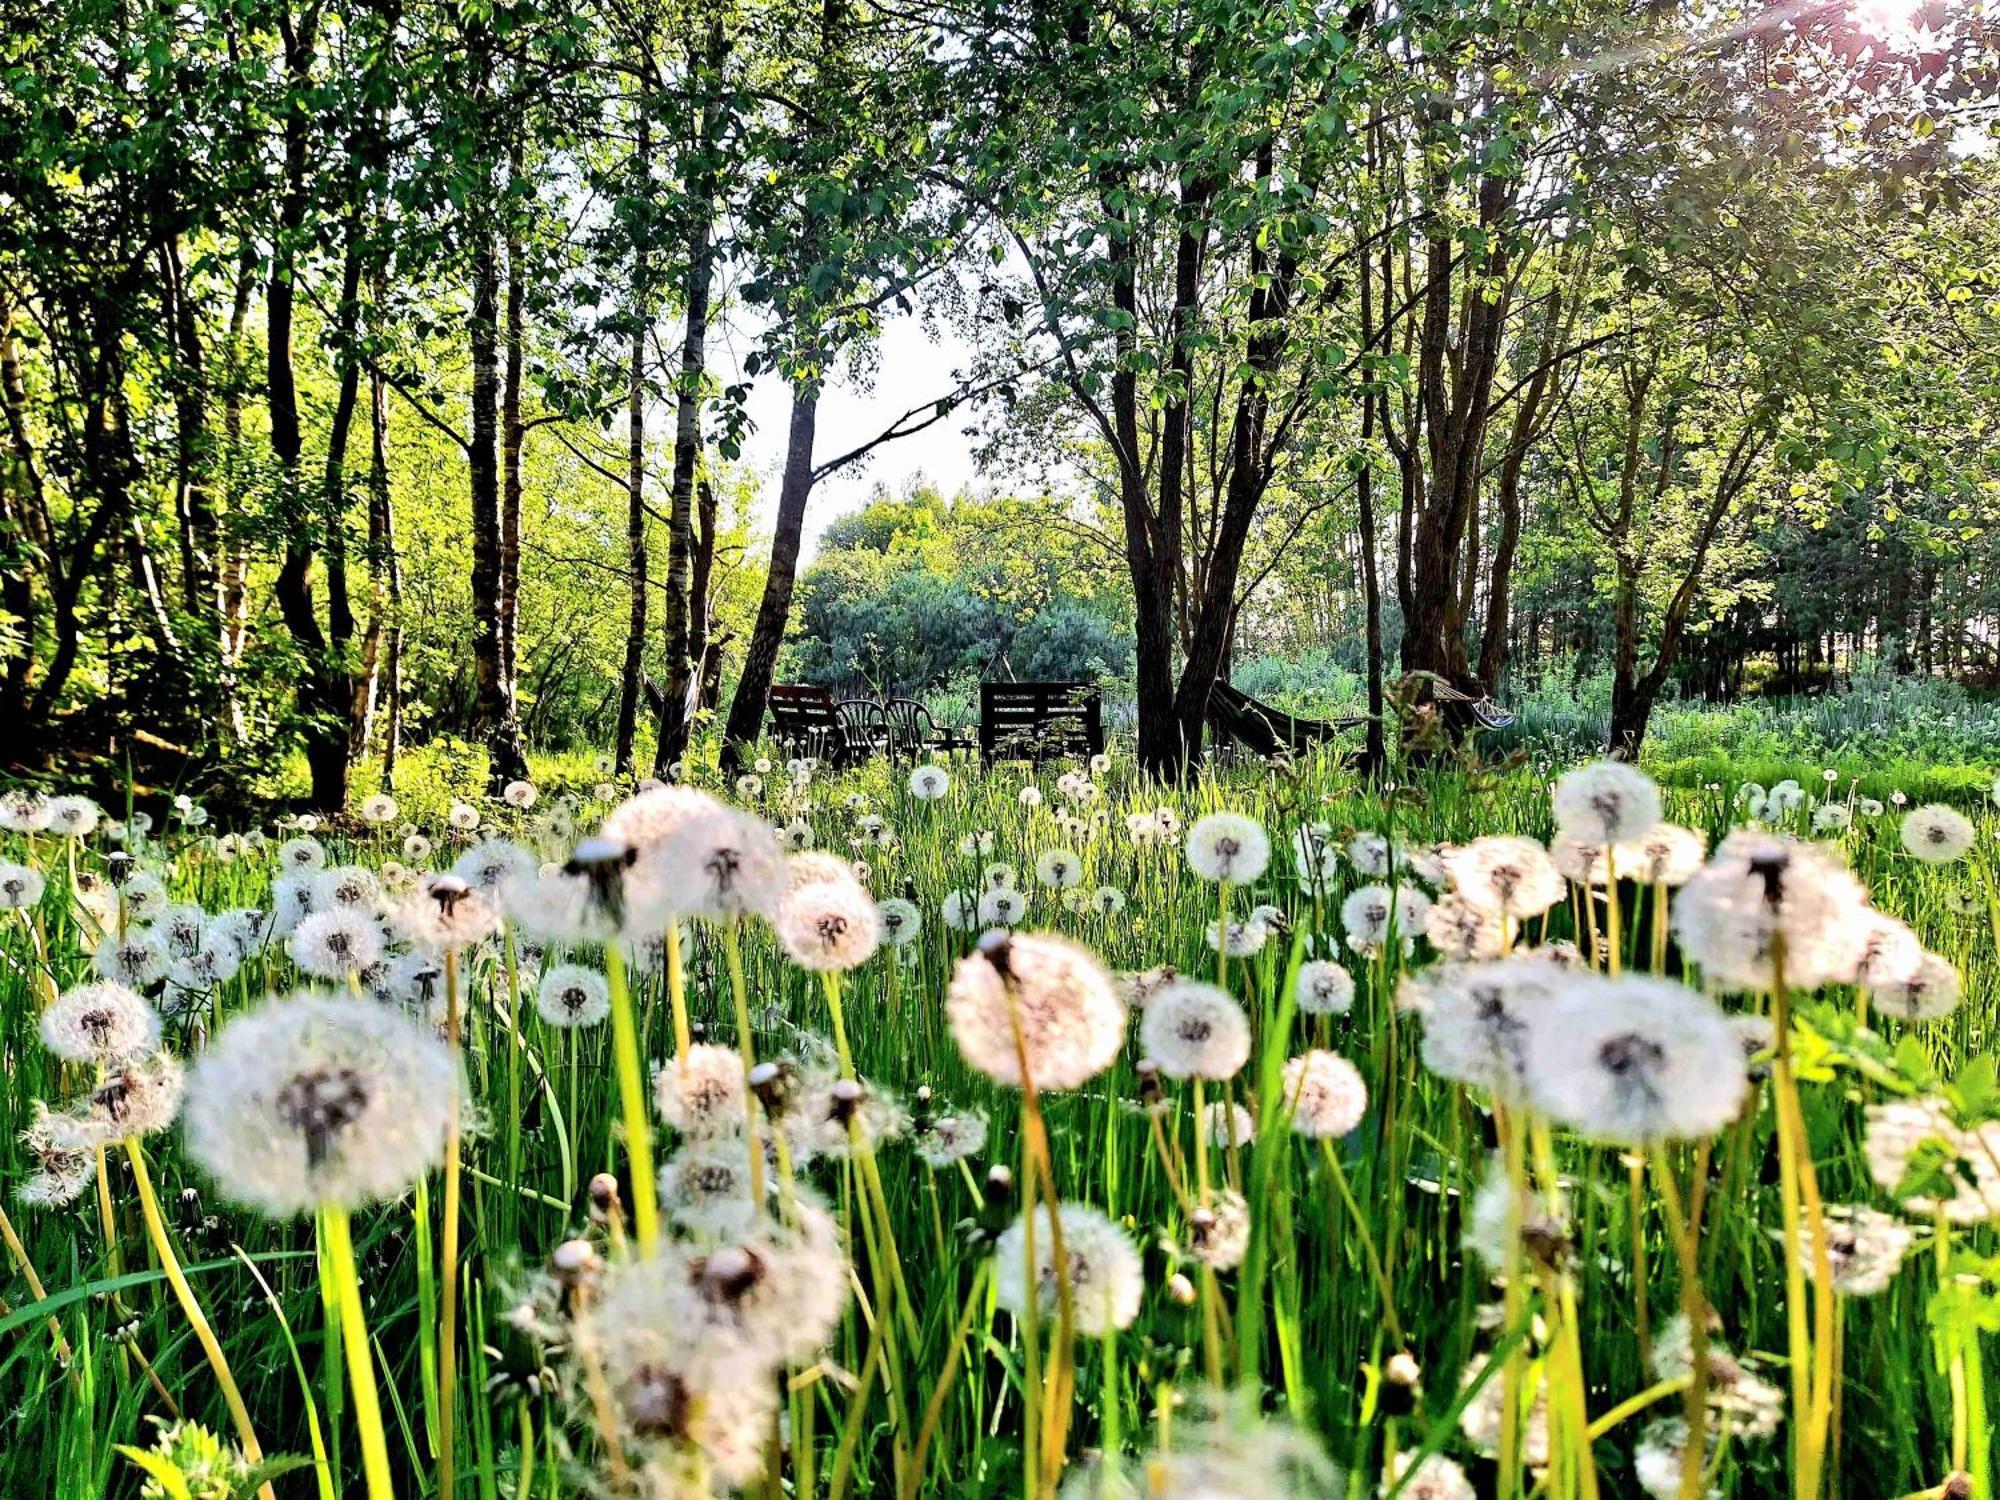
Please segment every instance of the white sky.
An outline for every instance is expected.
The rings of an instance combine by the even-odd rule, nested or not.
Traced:
[[[946,329],[935,343],[914,318],[897,318],[884,327],[871,389],[863,390],[841,377],[830,383],[820,401],[815,462],[824,462],[875,436],[915,406],[950,392],[958,384],[954,367],[965,362],[970,350]],[[827,523],[864,505],[878,484],[895,493],[920,474],[948,495],[979,480],[966,427],[977,420],[978,412],[968,407],[918,433],[882,445],[864,460],[819,483],[814,490],[805,523],[801,565],[811,562]],[[755,379],[747,408],[754,427],[744,447],[743,461],[760,480],[759,521],[767,529],[773,522],[786,445],[790,404],[788,389],[780,377],[768,372]],[[753,341],[739,331],[722,335],[714,352],[720,377],[729,379]]]

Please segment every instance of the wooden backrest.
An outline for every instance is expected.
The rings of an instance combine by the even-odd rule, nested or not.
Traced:
[[[1087,756],[1101,752],[1104,744],[1101,693],[1095,684],[1060,682],[986,682],[981,689],[980,749],[984,759],[1009,758],[1043,759],[1058,756]]]
[[[781,737],[802,734],[812,731],[838,728],[839,719],[835,701],[827,688],[800,684],[781,684],[772,686],[767,700],[775,734]]]

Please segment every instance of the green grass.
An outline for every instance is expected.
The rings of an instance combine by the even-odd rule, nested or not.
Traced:
[[[1317,894],[1293,882],[1283,840],[1305,819],[1430,842],[1501,832],[1551,834],[1545,783],[1525,770],[1497,778],[1411,771],[1391,802],[1359,788],[1338,768],[1316,763],[1295,772],[1225,771],[1168,794],[1115,767],[1088,837],[1058,831],[1052,771],[1040,809],[1022,808],[1023,767],[983,775],[963,765],[942,803],[913,802],[897,769],[879,764],[808,788],[804,801],[820,847],[865,860],[877,895],[910,894],[927,916],[913,967],[880,955],[845,980],[845,1015],[859,1072],[884,1087],[990,1113],[989,1161],[1019,1162],[1019,1097],[972,1073],[953,1047],[940,1003],[952,966],[973,940],[938,923],[938,901],[992,858],[1015,864],[1028,885],[1038,851],[1067,844],[1131,902],[1116,920],[1070,912],[1037,891],[1029,924],[1075,935],[1120,970],[1166,963],[1209,977],[1216,888],[1193,879],[1177,847],[1135,848],[1122,815],[1170,802],[1186,821],[1223,806],[1260,817],[1281,847],[1265,880],[1232,899],[1282,906],[1295,932],[1229,974],[1258,1031],[1251,1068],[1221,1091],[1256,1105],[1263,1060],[1321,1040],[1361,1067],[1378,1107],[1337,1152],[1393,1279],[1395,1306],[1423,1383],[1407,1411],[1383,1406],[1373,1377],[1392,1348],[1364,1248],[1324,1157],[1282,1131],[1215,1170],[1253,1189],[1258,1271],[1222,1275],[1227,1370],[1316,1433],[1371,1494],[1388,1445],[1438,1448],[1470,1465],[1483,1495],[1494,1482],[1454,1422],[1460,1370],[1493,1339],[1478,1323],[1492,1291],[1460,1249],[1464,1206],[1485,1167],[1493,1124],[1478,1100],[1418,1066],[1414,1024],[1390,1019],[1402,961],[1354,964],[1360,994],[1349,1017],[1279,1027],[1288,966],[1310,938],[1332,943],[1342,884]],[[594,1449],[586,1406],[561,1355],[530,1346],[501,1316],[556,1243],[589,1229],[583,1186],[592,1172],[622,1168],[608,1029],[562,1035],[525,1009],[525,1057],[509,1056],[509,976],[497,950],[470,965],[467,1058],[478,1123],[467,1144],[459,1493],[495,1500],[521,1493],[523,1412],[536,1459],[526,1494],[582,1497]],[[147,1446],[166,1409],[139,1362],[149,1361],[187,1417],[230,1431],[217,1389],[147,1251],[128,1174],[113,1163],[114,1240],[107,1243],[93,1197],[53,1213],[6,1205],[51,1301],[39,1307],[11,1259],[0,1281],[0,1495],[138,1494],[140,1476],[115,1445]],[[1804,1021],[1829,1049],[1804,1084],[1811,1149],[1828,1201],[1884,1205],[1861,1164],[1861,1107],[1929,1067],[1950,1078],[1992,1049],[2000,908],[1993,886],[1996,822],[1972,773],[1855,764],[1865,795],[1947,796],[1981,818],[1975,861],[1933,870],[1901,853],[1891,819],[1861,819],[1843,842],[1876,899],[1964,972],[1966,1003],[1938,1025],[1855,1036],[1844,991],[1805,1002]],[[231,1208],[163,1135],[148,1150],[190,1276],[221,1336],[268,1453],[327,1451],[321,1475],[279,1479],[279,1495],[360,1493],[359,1449],[321,1297],[310,1225],[273,1225]],[[1059,1190],[1119,1215],[1145,1252],[1148,1285],[1139,1318],[1112,1351],[1078,1350],[1071,1456],[1100,1444],[1110,1416],[1129,1445],[1146,1441],[1166,1390],[1200,1380],[1203,1314],[1166,1294],[1186,1225],[1150,1139],[1131,1051],[1086,1089],[1044,1099]],[[1857,1500],[1914,1493],[1945,1477],[1954,1419],[1950,1374],[1933,1355],[1941,1282],[1928,1254],[1916,1254],[1888,1292],[1847,1306],[1834,1489]],[[435,1193],[356,1215],[356,1245],[401,1495],[433,1494]],[[1718,1145],[1705,1286],[1728,1342],[1782,1387],[1787,1343],[1773,1117],[1768,1106]],[[1653,1383],[1636,1351],[1627,1176],[1615,1152],[1559,1143],[1574,1203],[1578,1330],[1593,1417]],[[883,1186],[917,1329],[901,1356],[916,1412],[943,1370],[981,1251],[955,1227],[981,1207],[960,1173],[932,1173],[898,1145],[883,1152]],[[1022,1494],[1022,1333],[983,1296],[972,1304],[970,1355],[945,1401],[920,1490],[930,1496]],[[71,1098],[87,1080],[65,1075],[35,1040],[34,948],[27,921],[0,919],[0,1137],[11,1144],[38,1098]],[[743,947],[756,1043],[765,1056],[828,1032],[824,992],[753,925]],[[1738,781],[1775,779],[1786,762],[1699,759],[1662,762],[1671,815],[1715,837],[1727,826]],[[179,836],[159,846],[174,894],[214,910],[259,901],[269,878],[259,862],[220,863]],[[591,756],[537,765],[545,802],[525,817],[480,801],[490,820],[559,858],[546,813],[567,792],[582,829],[600,815]],[[397,795],[449,858],[443,810],[479,789],[471,760],[432,751],[410,757]],[[703,929],[687,961],[690,1008],[705,1036],[728,1042],[736,1032],[720,942]],[[62,861],[45,839],[35,853],[53,875],[39,918],[57,984],[83,979],[88,955],[62,893]],[[1784,1430],[1775,1441],[1728,1443],[1715,1482],[1725,1496],[1788,1494]],[[853,1495],[895,1493],[888,1409],[877,1392],[853,1434]],[[846,1386],[832,1377],[806,1385],[822,1495],[850,1423]],[[1642,1205],[1643,1277],[1657,1321],[1676,1305],[1677,1274],[1659,1203]],[[1949,1283],[1985,1329],[1999,1316],[1990,1226],[1954,1236],[1975,1281]],[[294,982],[277,948],[217,998],[222,1017]],[[1635,1417],[1594,1446],[1604,1495],[1630,1496]],[[670,1051],[667,997],[652,979],[635,992],[647,1057]],[[827,1369],[861,1370],[866,1331],[851,1313]],[[393,842],[362,832],[331,835],[337,857],[380,861]],[[791,818],[779,768],[754,802],[777,822]],[[546,1360],[563,1379],[524,1398],[517,1378]],[[1178,1150],[1192,1144],[1184,1090],[1170,1085]],[[1627,888],[1628,935],[1646,932],[1646,897]],[[888,820],[892,848],[861,831],[862,809]],[[1989,1337],[1973,1346],[1973,1368],[1999,1376]],[[178,1050],[200,1046],[197,1024],[169,1023]],[[50,1314],[74,1352],[67,1367],[51,1353]],[[1570,936],[1570,909],[1556,908],[1540,937]],[[961,855],[960,839],[991,832],[991,855]],[[0,1143],[8,1184],[20,1180],[23,1153]],[[1393,1078],[1399,1102],[1392,1133],[1378,1105]],[[840,1202],[844,1182],[818,1165],[813,1179]]]

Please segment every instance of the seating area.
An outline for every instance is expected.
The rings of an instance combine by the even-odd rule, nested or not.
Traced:
[[[934,755],[972,751],[979,744],[965,729],[939,724],[924,703],[906,697],[836,699],[828,688],[788,683],[772,687],[768,703],[772,739],[791,754],[816,759],[835,766],[848,766],[877,754],[910,761]]]
[[[981,716],[977,731],[939,722],[925,703],[909,697],[837,699],[828,688],[803,684],[774,685],[768,701],[771,739],[789,753],[845,768],[877,754],[906,761],[977,750],[984,762],[1088,757],[1104,751],[1101,692],[1094,684],[1070,682],[987,682],[981,686]]]

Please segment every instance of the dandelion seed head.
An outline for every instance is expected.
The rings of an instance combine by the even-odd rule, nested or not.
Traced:
[[[160,1040],[160,1019],[151,1005],[133,989],[120,982],[108,980],[74,987],[63,992],[42,1011],[36,1027],[43,1043],[53,1055],[72,1062],[114,1062],[154,1051]]]
[[[1823,1209],[1831,1286],[1842,1296],[1873,1296],[1887,1289],[1894,1280],[1914,1239],[1914,1231],[1899,1219],[1864,1205],[1829,1204]],[[1802,1233],[1793,1250],[1807,1280],[1817,1281],[1818,1263],[1809,1237]]]
[[[1878,1012],[1911,1024],[1936,1020],[1953,1013],[1961,1002],[1962,986],[1959,970],[1949,961],[1936,953],[1921,953],[1914,970],[1880,982],[1870,982],[1868,989],[1870,1004]]]
[[[384,933],[372,915],[352,909],[335,907],[313,913],[301,921],[288,937],[287,950],[298,969],[316,978],[339,981],[370,967],[382,957],[385,947]]]
[[[878,903],[877,918],[883,941],[892,947],[901,948],[913,943],[922,935],[922,913],[912,901],[898,897],[886,899]]]
[[[881,939],[881,922],[875,902],[858,884],[847,881],[820,881],[789,891],[779,903],[773,924],[785,953],[798,965],[814,972],[835,973],[854,969],[873,955]]]
[[[1782,941],[1786,985],[1804,990],[1853,980],[1865,933],[1858,919],[1866,904],[1865,892],[1845,867],[1817,847],[1748,830],[1736,830],[1720,843],[1708,863],[1682,887],[1672,909],[1673,928],[1686,955],[1701,967],[1704,977],[1729,989],[1758,990],[1774,987],[1776,950]]]
[[[1368,1099],[1367,1087],[1358,1070],[1349,1061],[1330,1051],[1316,1048],[1288,1059],[1282,1073],[1281,1094],[1295,1132],[1312,1139],[1335,1139],[1351,1133],[1365,1116]]]
[[[1253,884],[1267,868],[1271,852],[1269,837],[1260,823],[1244,814],[1221,811],[1204,816],[1189,827],[1185,848],[1191,870],[1201,879],[1238,885]]]
[[[654,1084],[655,1100],[663,1121],[686,1136],[705,1137],[741,1131],[745,1121],[745,1079],[741,1055],[732,1047],[695,1042],[681,1055],[665,1062],[656,1074]]]
[[[1464,902],[1475,908],[1515,920],[1538,915],[1561,901],[1565,893],[1562,876],[1545,848],[1534,839],[1516,836],[1481,837],[1442,856],[1443,869]]]
[[[942,798],[950,791],[951,777],[942,767],[926,764],[914,768],[910,774],[908,788],[912,796],[923,801],[934,801]]]
[[[1234,1076],[1248,1059],[1250,1044],[1249,1021],[1240,1003],[1226,991],[1201,981],[1180,979],[1156,992],[1145,1008],[1140,1025],[1140,1041],[1145,1052],[1167,1077],[1219,1080]]]
[[[399,900],[391,916],[398,933],[415,949],[435,955],[460,952],[500,933],[501,913],[498,903],[454,874],[433,874],[424,877]]]
[[[608,982],[602,973],[580,964],[567,963],[553,966],[542,975],[536,991],[536,1011],[547,1024],[560,1028],[579,1028],[599,1024],[609,1015],[610,1003]]]
[[[1514,1103],[1522,1097],[1526,1052],[1531,1038],[1556,996],[1575,976],[1546,960],[1527,956],[1441,970],[1412,981],[1407,995],[1423,1021],[1421,1054],[1426,1067],[1440,1076],[1481,1088],[1503,1102]]]
[[[719,921],[774,912],[787,886],[787,859],[772,828],[752,814],[717,804],[680,816],[655,844],[642,847],[627,884],[632,921],[656,930],[677,914]]]
[[[1477,1492],[1462,1467],[1449,1457],[1434,1452],[1412,1465],[1415,1453],[1403,1451],[1396,1454],[1386,1475],[1382,1490],[1384,1495],[1396,1490],[1401,1500],[1477,1500]]]
[[[1713,1136],[1740,1114],[1749,1083],[1740,1044],[1722,1012],[1708,999],[1672,981],[1636,975],[1613,980],[1571,975],[1526,1034],[1524,1078],[1530,1098],[1547,1115],[1592,1140],[1633,1146]]]
[[[10,832],[33,834],[45,831],[49,828],[52,816],[49,800],[37,793],[25,789],[17,788],[0,795],[0,828]]]
[[[86,1098],[80,1117],[85,1129],[103,1143],[156,1134],[169,1128],[178,1116],[184,1096],[184,1077],[181,1065],[171,1054],[157,1050],[142,1057],[127,1059],[110,1068]]]
[[[919,1119],[914,1126],[915,1150],[920,1159],[934,1169],[977,1156],[984,1151],[989,1135],[989,1124],[985,1115],[974,1110],[940,1114],[928,1119]]]
[[[275,854],[275,861],[281,872],[317,872],[327,865],[327,853],[320,841],[308,832],[289,838],[279,846]]]
[[[60,795],[48,799],[43,806],[47,817],[42,828],[58,837],[77,839],[86,838],[97,829],[102,819],[102,809],[90,798],[79,795]]]
[[[233,1017],[215,1036],[191,1070],[186,1123],[188,1152],[230,1197],[274,1217],[289,1217],[331,1202],[352,1208],[397,1197],[440,1160],[462,1087],[456,1057],[428,1028],[371,1000],[301,993]]]
[[[1022,1084],[1021,1057],[1025,1055],[1028,1074],[1038,1089],[1075,1089],[1111,1064],[1123,1043],[1127,1012],[1102,964],[1082,946],[1051,935],[987,933],[975,951],[958,962],[947,993],[946,1010],[955,1041],[969,1064],[997,1082],[1015,1086]],[[1016,1046],[1015,1021],[1019,1026],[1020,1052]]]
[[[0,910],[27,910],[39,906],[46,889],[46,881],[40,872],[26,865],[0,862]]]
[[[1012,928],[1024,920],[1028,911],[1028,900],[1026,896],[1010,886],[1000,886],[985,891],[978,899],[976,911],[978,924],[985,927]]]
[[[1233,1189],[1224,1188],[1215,1193],[1209,1203],[1195,1211],[1188,1224],[1188,1255],[1215,1271],[1229,1271],[1241,1264],[1248,1250],[1251,1228],[1248,1206],[1242,1195]]]
[[[101,977],[136,990],[148,989],[167,977],[173,960],[164,940],[149,928],[129,927],[121,937],[115,931],[106,933],[97,946],[93,956],[93,966]]]
[[[1428,912],[1425,928],[1428,939],[1441,956],[1457,962],[1478,962],[1498,957],[1503,950],[1503,923],[1506,919],[1495,910],[1478,906],[1455,890],[1439,897]]]
[[[1025,1218],[1018,1219],[1001,1233],[995,1247],[995,1290],[1000,1305],[1019,1317],[1026,1312],[1031,1296],[1045,1324],[1059,1314],[1062,1280],[1068,1283],[1076,1334],[1096,1338],[1129,1326],[1138,1313],[1144,1285],[1143,1266],[1139,1252],[1122,1228],[1102,1212],[1085,1204],[1065,1203],[1058,1208],[1066,1265],[1057,1267],[1049,1207],[1043,1203],[1034,1209],[1034,1258],[1031,1272],[1027,1254],[1028,1231]]]
[[[1322,959],[1305,962],[1300,967],[1296,982],[1296,1002],[1299,1013],[1310,1016],[1347,1014],[1352,1008],[1355,997],[1355,985],[1351,974],[1336,961]]]
[[[1976,830],[1970,819],[1944,804],[1928,804],[1911,810],[1901,821],[1900,835],[1904,848],[1914,857],[1926,863],[1943,865],[1961,859],[1972,847],[1976,839]]]

